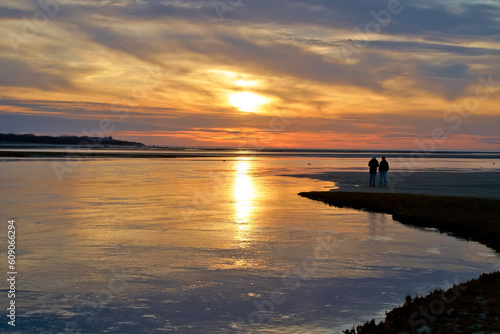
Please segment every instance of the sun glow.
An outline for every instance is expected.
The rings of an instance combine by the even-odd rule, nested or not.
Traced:
[[[248,92],[239,92],[230,95],[229,100],[230,104],[236,107],[241,111],[250,112],[257,112],[260,106],[268,102],[266,98],[260,95],[254,93]]]
[[[234,82],[235,85],[245,87],[252,86],[256,86],[257,84],[257,82],[256,81],[242,80],[238,80]]]

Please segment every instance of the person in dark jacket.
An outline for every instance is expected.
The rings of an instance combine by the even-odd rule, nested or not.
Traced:
[[[389,165],[387,161],[386,160],[385,156],[383,156],[379,166],[380,178],[380,186],[385,186],[387,182],[387,174],[389,170]]]
[[[376,177],[377,171],[378,166],[379,168],[379,163],[375,156],[373,156],[373,158],[369,161],[368,165],[370,169],[369,171],[370,173],[370,186],[375,186]]]

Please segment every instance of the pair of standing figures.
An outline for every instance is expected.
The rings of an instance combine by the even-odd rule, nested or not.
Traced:
[[[380,160],[380,164],[374,155],[373,158],[369,161],[368,165],[370,168],[370,186],[375,186],[377,170],[378,169],[380,173],[380,186],[385,186],[387,183],[387,174],[389,170],[389,165],[387,161],[386,160],[385,156],[383,156],[381,162]]]

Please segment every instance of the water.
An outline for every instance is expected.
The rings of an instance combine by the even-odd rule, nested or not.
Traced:
[[[477,243],[467,242],[434,232],[410,228],[392,220],[391,216],[331,207],[297,196],[298,192],[335,188],[335,183],[281,175],[303,173],[311,169],[305,157],[228,157],[226,162],[215,158],[151,159],[83,159],[63,175],[62,182],[55,175],[52,164],[62,159],[5,159],[1,162],[0,185],[2,227],[9,219],[16,218],[18,255],[18,326],[11,333],[133,333],[234,333],[238,332],[281,333],[337,333],[355,323],[382,317],[384,312],[401,303],[407,293],[425,294],[437,286],[445,287],[478,276],[481,272],[499,270],[500,259],[491,250]],[[359,169],[357,160],[336,158],[314,160],[314,166],[320,170],[333,166],[347,170]],[[0,234],[2,257],[6,257],[6,232]],[[446,161],[441,164],[452,169],[461,165]],[[7,298],[4,290],[0,301],[6,308]],[[430,168],[442,168],[437,159]],[[7,328],[6,320],[1,322],[0,328]]]

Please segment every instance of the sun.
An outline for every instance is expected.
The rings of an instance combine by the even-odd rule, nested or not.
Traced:
[[[236,107],[241,111],[250,112],[257,112],[259,107],[269,101],[266,98],[260,95],[254,93],[248,92],[237,92],[239,93],[234,93],[229,96],[229,100],[230,104]]]

